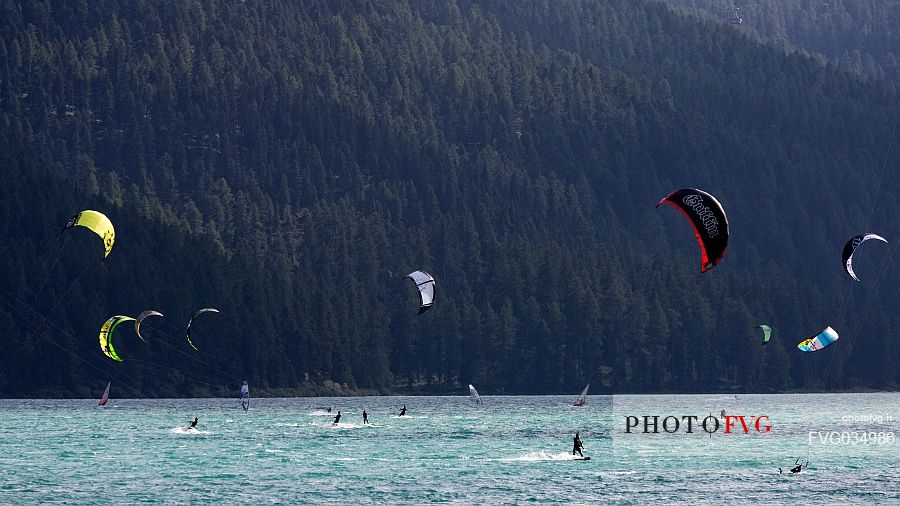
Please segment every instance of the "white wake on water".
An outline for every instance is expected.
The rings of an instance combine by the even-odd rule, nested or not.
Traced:
[[[563,461],[576,460],[576,456],[570,454],[565,452],[555,453],[541,451],[539,452],[530,452],[524,455],[500,458],[495,460],[510,462],[529,462],[552,461]]]
[[[354,422],[339,422],[338,424],[334,424],[320,425],[320,426],[328,428],[341,429],[353,429],[366,428],[371,427],[371,425],[352,423]]]
[[[212,434],[212,432],[200,430],[195,428],[185,427],[176,427],[172,429],[171,428],[170,432],[176,434],[202,435]]]

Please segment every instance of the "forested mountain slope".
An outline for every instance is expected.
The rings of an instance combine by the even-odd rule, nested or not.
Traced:
[[[791,50],[802,50],[871,78],[882,79],[896,91],[900,81],[900,0],[755,0],[751,1],[703,0],[664,0],[680,11],[711,20],[733,24],[735,29]],[[736,24],[734,6],[741,22]]]
[[[0,393],[7,395],[90,395],[112,376],[134,395],[216,394],[246,379],[265,391],[345,389],[452,392],[472,382],[483,392],[575,392],[588,381],[596,392],[897,388],[899,301],[894,251],[900,240],[896,94],[849,72],[763,45],[731,28],[676,15],[661,3],[637,1],[431,2],[209,2],[5,3],[0,18],[0,121],[3,137],[2,243],[0,327],[7,352],[0,359]],[[701,187],[719,198],[727,212],[733,237],[720,266],[702,275],[696,241],[685,218],[655,202],[677,187]],[[97,332],[106,317],[158,309],[167,317],[147,322],[147,344],[123,327],[116,338],[125,362],[113,363],[99,352]],[[104,211],[117,227],[117,245],[104,263],[98,239],[83,230],[58,231],[70,216],[84,207]],[[839,253],[848,237],[871,228],[892,243],[866,246],[855,284],[843,271]],[[419,268],[434,274],[439,292],[435,307],[419,316],[414,285],[402,276]],[[827,351],[802,355],[795,344],[827,325],[835,326],[843,340]],[[184,323],[200,307],[218,307],[221,314],[207,314],[196,352],[184,340]],[[762,348],[755,324],[776,326],[774,342]]]

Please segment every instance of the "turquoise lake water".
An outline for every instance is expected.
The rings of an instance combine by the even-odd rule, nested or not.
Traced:
[[[248,503],[485,503],[489,504],[542,503],[733,503],[900,504],[900,443],[892,439],[900,433],[900,393],[864,394],[589,396],[586,407],[572,408],[573,396],[484,396],[482,406],[471,405],[467,397],[389,397],[253,399],[250,411],[242,411],[237,399],[191,399],[111,400],[105,408],[98,408],[95,400],[1,400],[0,410],[0,503],[133,503],[137,502]],[[688,435],[683,421],[677,433],[663,433],[662,417],[719,415],[723,408],[728,416],[743,415],[750,431],[745,435],[739,420],[727,435],[723,426],[711,436],[697,426]],[[658,434],[626,431],[627,417],[659,416]],[[579,430],[590,461],[571,461],[572,437]],[[752,417],[766,416],[772,431],[756,433]],[[798,458],[811,464],[799,475],[786,473]],[[342,411],[342,422],[335,427],[326,407]],[[184,429],[196,415],[199,431]],[[370,426],[362,425],[362,409],[369,411]],[[861,441],[862,433],[876,435],[875,440]],[[408,416],[396,416],[405,403]]]

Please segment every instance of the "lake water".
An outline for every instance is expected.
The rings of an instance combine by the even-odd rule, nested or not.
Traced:
[[[211,503],[481,503],[577,503],[726,502],[848,504],[900,504],[900,444],[893,439],[900,431],[900,393],[873,394],[589,396],[586,407],[572,408],[573,396],[483,397],[483,406],[472,405],[466,397],[388,397],[253,399],[250,411],[244,412],[236,399],[111,400],[105,408],[98,408],[95,400],[0,400],[0,503],[131,503],[145,501]],[[749,432],[737,418],[727,435],[723,424],[711,435],[697,424],[711,414],[718,416],[723,408],[728,416],[743,415]],[[690,435],[683,420],[676,433],[664,433],[663,417],[697,416]],[[589,461],[571,461],[572,436],[580,430]],[[658,416],[657,434],[643,432],[643,416]],[[344,415],[337,427],[323,408],[331,406]],[[799,458],[810,466],[795,476],[787,471]],[[627,434],[628,417],[637,417],[638,426]],[[184,429],[196,415],[199,430]],[[370,425],[362,424],[362,409],[368,410]],[[764,417],[758,433],[753,417]],[[396,416],[404,404],[408,415]],[[674,429],[670,418],[664,428]]]

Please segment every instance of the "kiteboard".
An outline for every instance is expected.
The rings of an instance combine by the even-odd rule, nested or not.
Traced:
[[[576,457],[572,460],[581,460],[586,461],[591,460],[591,457],[587,456],[588,457]]]

